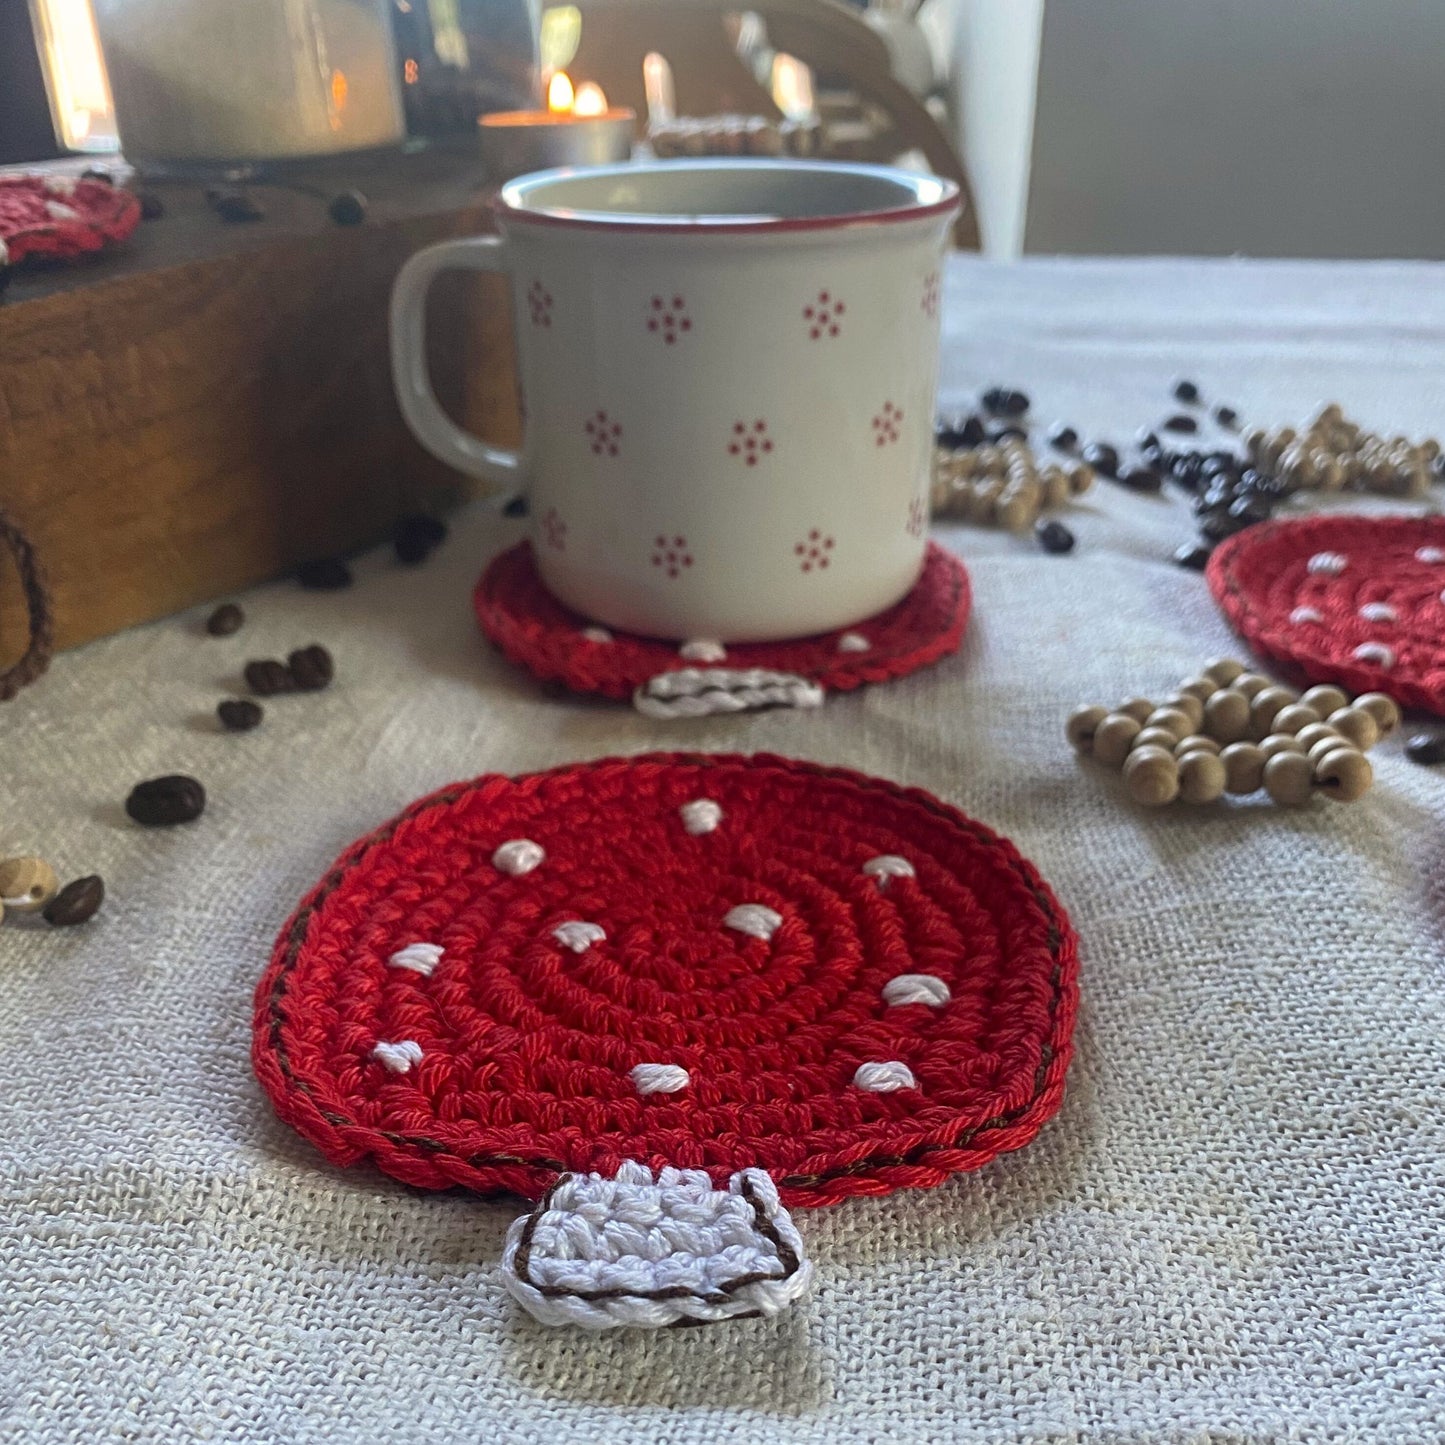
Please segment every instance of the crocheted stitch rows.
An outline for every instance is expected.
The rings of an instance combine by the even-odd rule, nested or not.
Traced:
[[[1236,629],[1261,653],[1296,667],[1311,680],[1337,682],[1354,692],[1379,690],[1408,705],[1445,713],[1445,517],[1371,517],[1351,513],[1259,524],[1222,544],[1214,553],[1205,574],[1216,599]]]
[[[438,792],[346,851],[285,927],[255,998],[253,1064],[278,1113],[339,1164],[367,1158],[416,1186],[508,1190],[536,1200],[566,1171],[612,1173],[625,1161],[706,1171],[719,1187],[746,1166],[767,1170],[788,1205],[819,1205],[903,1187],[928,1187],[1027,1143],[1060,1103],[1076,1005],[1076,940],[1065,914],[1037,873],[1008,842],[930,795],[853,773],[779,758],[664,754],[576,765],[518,778],[488,776]]]
[[[0,178],[0,260],[17,263],[29,255],[68,258],[124,240],[133,232],[140,220],[140,202],[127,191],[101,181],[53,176],[20,175]]]
[[[543,680],[559,682],[572,690],[623,699],[659,673],[698,665],[681,654],[675,644],[618,633],[599,641],[585,620],[564,607],[547,591],[536,569],[530,544],[524,542],[498,555],[487,568],[475,589],[474,606],[483,632],[513,661]],[[831,689],[845,690],[902,677],[958,649],[969,614],[971,597],[969,579],[961,561],[941,547],[931,543],[919,580],[908,596],[892,608],[854,627],[796,641],[731,645],[726,650],[726,667],[764,669],[806,677]]]

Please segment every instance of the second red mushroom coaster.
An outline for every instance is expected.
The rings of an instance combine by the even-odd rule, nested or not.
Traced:
[[[968,620],[972,594],[964,563],[937,544],[929,545],[922,574],[910,593],[894,607],[848,629],[797,640],[724,646],[704,639],[677,644],[615,632],[589,624],[553,598],[538,575],[529,543],[524,542],[496,556],[476,586],[473,603],[483,632],[511,660],[545,681],[560,683],[573,691],[633,700],[640,710],[663,718],[770,705],[815,706],[828,690],[846,690],[905,676],[957,650]]]
[[[813,1271],[789,1210],[934,1185],[1027,1144],[1060,1105],[1077,1007],[1075,933],[1050,889],[1008,841],[929,794],[851,772],[768,756],[654,754],[458,784],[426,798],[344,853],[285,926],[256,995],[253,1054],[257,1074],[280,1115],[338,1165],[367,1161],[416,1186],[514,1192],[538,1203],[512,1227],[502,1263],[504,1286],[539,1320],[594,1328],[710,1321],[779,1311],[806,1289]]]

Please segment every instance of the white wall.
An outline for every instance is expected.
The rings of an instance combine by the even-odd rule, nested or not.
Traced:
[[[1025,237],[1028,251],[1445,257],[1445,0],[1047,0],[1043,23]],[[964,131],[978,124],[969,146],[990,150],[975,163],[980,178],[1001,166],[1018,168],[1011,137],[1026,87],[1004,72],[978,79],[962,57]],[[1012,21],[1022,48],[1032,25],[1032,1],[976,0],[973,23]],[[1010,88],[999,117],[971,122],[978,109],[991,110],[990,85]]]

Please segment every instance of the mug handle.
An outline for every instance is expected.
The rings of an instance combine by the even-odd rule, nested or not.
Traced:
[[[519,452],[493,447],[460,428],[445,414],[437,400],[429,379],[425,342],[425,303],[432,280],[443,270],[454,269],[505,273],[509,270],[506,243],[501,237],[485,236],[445,241],[422,249],[404,263],[393,286],[390,305],[390,345],[394,385],[402,415],[423,446],[437,458],[468,475],[496,484],[512,495],[524,485],[523,459]]]

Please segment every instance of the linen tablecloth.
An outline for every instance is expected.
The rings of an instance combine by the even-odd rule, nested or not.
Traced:
[[[1361,804],[1283,811],[1258,802],[1145,814],[1063,745],[1062,719],[1075,702],[1167,691],[1210,655],[1237,650],[1198,577],[1167,560],[1190,531],[1185,504],[1101,488],[1073,513],[1077,552],[1050,558],[1029,542],[962,526],[935,530],[969,562],[977,607],[962,653],[922,675],[830,700],[822,710],[659,724],[622,707],[550,697],[478,640],[467,594],[485,559],[521,529],[476,506],[424,568],[364,557],[353,591],[325,596],[280,583],[243,597],[249,625],[227,642],[204,637],[199,610],[64,655],[43,682],[0,711],[0,847],[106,877],[106,909],[83,930],[0,930],[0,1438],[22,1441],[137,1440],[1019,1442],[1424,1441],[1445,1439],[1445,836],[1445,776],[1407,763],[1396,739],[1376,750],[1377,787]],[[1030,1148],[940,1188],[799,1213],[820,1274],[814,1296],[777,1321],[597,1337],[536,1327],[502,1295],[495,1268],[516,1203],[413,1191],[366,1167],[336,1171],[274,1118],[248,1067],[250,996],[279,923],[345,843],[449,779],[657,748],[778,751],[919,784],[1015,839],[1055,887],[1081,933],[1083,1007],[1065,1106]],[[1445,429],[1445,269],[1416,265],[1036,261],[1007,269],[964,258],[948,274],[943,387],[945,404],[995,382],[1025,387],[1038,414],[1117,440],[1165,412],[1176,373],[1260,423],[1296,423],[1323,398],[1385,432]],[[211,712],[246,660],[314,642],[334,650],[339,677],[327,693],[276,700],[256,733],[220,735]],[[202,778],[212,802],[194,827],[143,831],[121,809],[134,781],[177,770]]]

